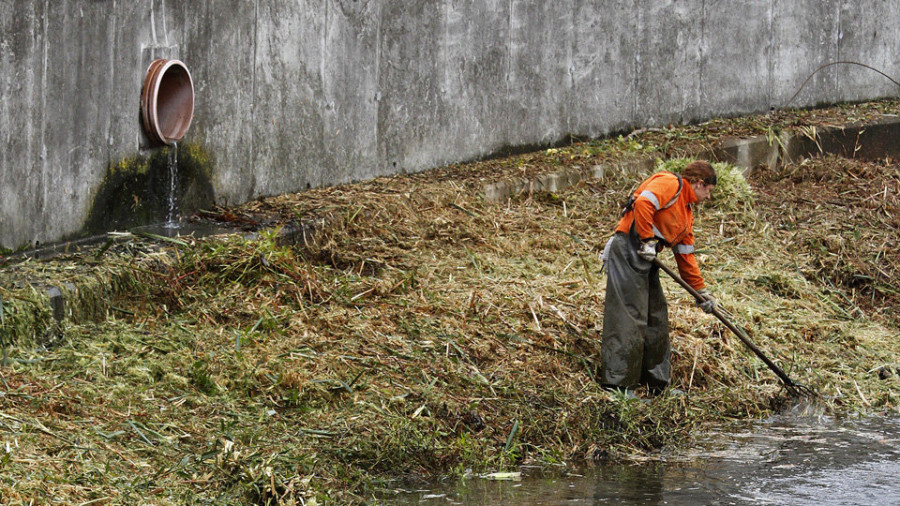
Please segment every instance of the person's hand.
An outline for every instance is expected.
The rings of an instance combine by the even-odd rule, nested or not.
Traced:
[[[713,297],[707,289],[703,289],[697,292],[703,299],[703,301],[698,301],[697,304],[705,313],[710,314],[716,309],[717,305],[716,299]]]
[[[656,258],[657,254],[657,247],[658,239],[650,239],[643,242],[641,246],[637,252],[638,256],[648,262],[652,262]]]

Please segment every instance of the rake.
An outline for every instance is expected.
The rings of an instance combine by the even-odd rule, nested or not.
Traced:
[[[809,387],[798,383],[794,381],[780,368],[761,351],[752,341],[746,333],[732,323],[723,313],[717,305],[711,312],[727,327],[759,358],[780,378],[785,388],[792,397],[817,397],[816,393]],[[653,263],[671,277],[694,297],[698,302],[702,302],[706,300],[702,295],[668,267],[659,260],[655,258]]]

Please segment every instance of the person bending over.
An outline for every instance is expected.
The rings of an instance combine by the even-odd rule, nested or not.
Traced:
[[[644,180],[627,202],[613,237],[607,243],[602,256],[608,274],[601,348],[601,384],[604,388],[621,391],[629,397],[634,397],[633,389],[646,384],[651,394],[659,394],[668,387],[670,380],[670,352],[668,310],[659,277],[659,269],[652,261],[666,245],[672,248],[681,277],[706,299],[698,305],[709,314],[714,310],[716,302],[707,289],[694,256],[693,205],[708,199],[717,182],[715,170],[707,161],[694,161],[686,166],[681,175],[661,171]]]

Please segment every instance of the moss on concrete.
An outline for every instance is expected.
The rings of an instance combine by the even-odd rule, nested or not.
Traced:
[[[171,157],[175,148],[171,146],[155,150],[147,155],[123,159],[110,166],[96,194],[83,230],[85,236],[113,230],[128,229],[137,226],[161,223],[167,219],[170,186],[169,167]],[[215,163],[211,155],[198,144],[187,143],[177,147],[177,174],[176,197],[179,214],[188,214],[211,204],[214,199],[212,179]]]

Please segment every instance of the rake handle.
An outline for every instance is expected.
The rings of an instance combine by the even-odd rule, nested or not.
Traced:
[[[713,309],[712,313],[727,327],[759,358],[779,377],[788,388],[793,389],[797,388],[799,385],[792,381],[789,376],[764,354],[741,329],[736,326],[721,313],[717,307]],[[702,302],[706,300],[702,295],[667,266],[661,262],[658,258],[654,258],[653,263],[665,272],[692,295],[698,302]]]

